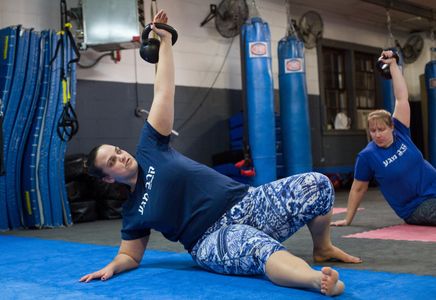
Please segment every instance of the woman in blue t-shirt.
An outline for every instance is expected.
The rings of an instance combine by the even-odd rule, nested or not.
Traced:
[[[90,174],[101,178],[107,182],[119,182],[130,186],[129,198],[123,206],[122,240],[118,254],[109,264],[100,270],[83,276],[79,281],[88,282],[94,279],[106,280],[116,274],[139,266],[147,246],[151,229],[159,231],[169,240],[181,242],[197,264],[205,269],[223,274],[247,275],[264,274],[274,283],[289,287],[313,289],[327,295],[337,295],[343,293],[344,287],[337,271],[329,267],[324,267],[319,271],[312,268],[302,259],[291,254],[281,243],[306,224],[309,228],[313,242],[313,258],[317,263],[333,259],[349,263],[361,263],[360,259],[346,253],[331,243],[329,226],[334,198],[334,189],[326,176],[318,173],[306,173],[282,179],[254,188],[235,181],[204,165],[191,160],[173,149],[169,144],[174,118],[174,100],[175,86],[171,34],[153,26],[153,31],[160,37],[159,60],[155,76],[154,97],[148,118],[143,128],[135,157],[115,146],[104,144],[93,149],[88,157],[88,170]],[[167,23],[166,12],[161,11],[154,18],[153,23]]]
[[[346,218],[332,223],[332,225],[341,226],[350,225],[363,198],[368,189],[369,181],[374,178],[378,183],[383,196],[399,217],[409,224],[420,225],[436,226],[436,170],[429,162],[424,159],[422,154],[412,141],[410,134],[410,107],[408,99],[408,92],[406,83],[392,51],[383,51],[381,58],[389,66],[392,77],[394,93],[396,99],[394,112],[392,118],[390,113],[384,110],[377,110],[368,114],[368,130],[372,141],[359,153],[355,164],[354,179],[349,195]]]

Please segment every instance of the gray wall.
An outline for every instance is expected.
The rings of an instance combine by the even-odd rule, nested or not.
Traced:
[[[140,132],[146,115],[139,117],[135,116],[135,111],[138,106],[149,110],[153,94],[153,85],[82,80],[78,80],[76,110],[79,121],[79,133],[69,142],[67,154],[80,153],[88,153],[91,148],[102,143],[108,143],[117,145],[134,154]],[[228,126],[227,121],[230,116],[241,110],[241,90],[213,89],[177,86],[175,102],[175,130],[180,132],[179,136],[172,136],[172,146],[182,153],[193,159],[211,166],[211,155],[229,150]],[[353,166],[356,155],[367,143],[366,136],[363,132],[323,133],[321,126],[321,105],[319,96],[309,95],[309,101],[313,163],[315,168]],[[275,97],[278,98],[278,91],[275,91]]]
[[[141,128],[147,115],[140,117],[135,116],[135,111],[138,106],[149,111],[153,95],[153,85],[97,81],[79,80],[77,87],[76,111],[79,122],[79,130],[77,135],[69,142],[67,154],[80,153],[88,153],[91,148],[102,143],[108,143],[117,145],[134,154]],[[179,136],[172,135],[172,146],[177,150],[195,160],[210,165],[212,155],[229,149],[229,144],[227,118],[241,110],[241,92],[236,90],[198,88],[177,86],[175,102],[175,124],[174,129],[180,132]]]

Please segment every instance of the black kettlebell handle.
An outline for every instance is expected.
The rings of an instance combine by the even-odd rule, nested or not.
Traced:
[[[376,64],[376,68],[385,79],[391,79],[392,77],[390,72],[389,65],[383,62],[382,59],[389,59],[388,57],[384,56],[378,59]],[[398,54],[397,52],[390,49],[387,50],[391,50],[393,53],[392,59],[393,58],[395,58],[398,65],[400,59]]]
[[[178,38],[178,34],[176,30],[171,26],[167,24],[163,23],[154,23],[154,24],[157,28],[165,30],[171,33],[172,37],[172,44],[174,45],[176,42]],[[152,28],[151,28],[153,23],[150,23],[146,25],[142,33],[142,40],[143,42],[147,40],[149,35],[152,30]]]
[[[389,50],[393,52],[393,56],[391,58],[395,58],[398,65],[399,61],[399,56],[395,51]],[[378,59],[379,61],[383,59],[389,59],[389,57],[388,57],[384,55]]]
[[[150,38],[148,37],[152,29],[152,23],[149,23],[144,29],[141,37],[142,39],[142,43],[140,49],[140,56],[146,61],[153,64],[157,63],[159,59],[159,54],[160,40],[155,38]],[[157,28],[165,30],[171,33],[172,37],[172,44],[174,45],[177,40],[178,36],[177,31],[172,27],[164,23],[154,23]]]

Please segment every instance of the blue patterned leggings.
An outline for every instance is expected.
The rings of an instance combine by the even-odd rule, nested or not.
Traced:
[[[219,273],[241,275],[264,274],[267,260],[274,252],[286,249],[281,243],[317,216],[327,214],[333,206],[334,198],[334,190],[328,178],[320,173],[311,172],[297,175],[278,180],[255,188],[250,188],[246,196],[229,210],[205,232],[193,248],[190,253],[196,263],[206,269]]]

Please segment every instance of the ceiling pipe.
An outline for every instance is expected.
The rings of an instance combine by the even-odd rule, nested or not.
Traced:
[[[361,1],[381,6],[387,9],[391,9],[421,17],[428,19],[430,21],[436,20],[436,10],[429,7],[414,4],[407,1],[401,0],[361,0]]]

